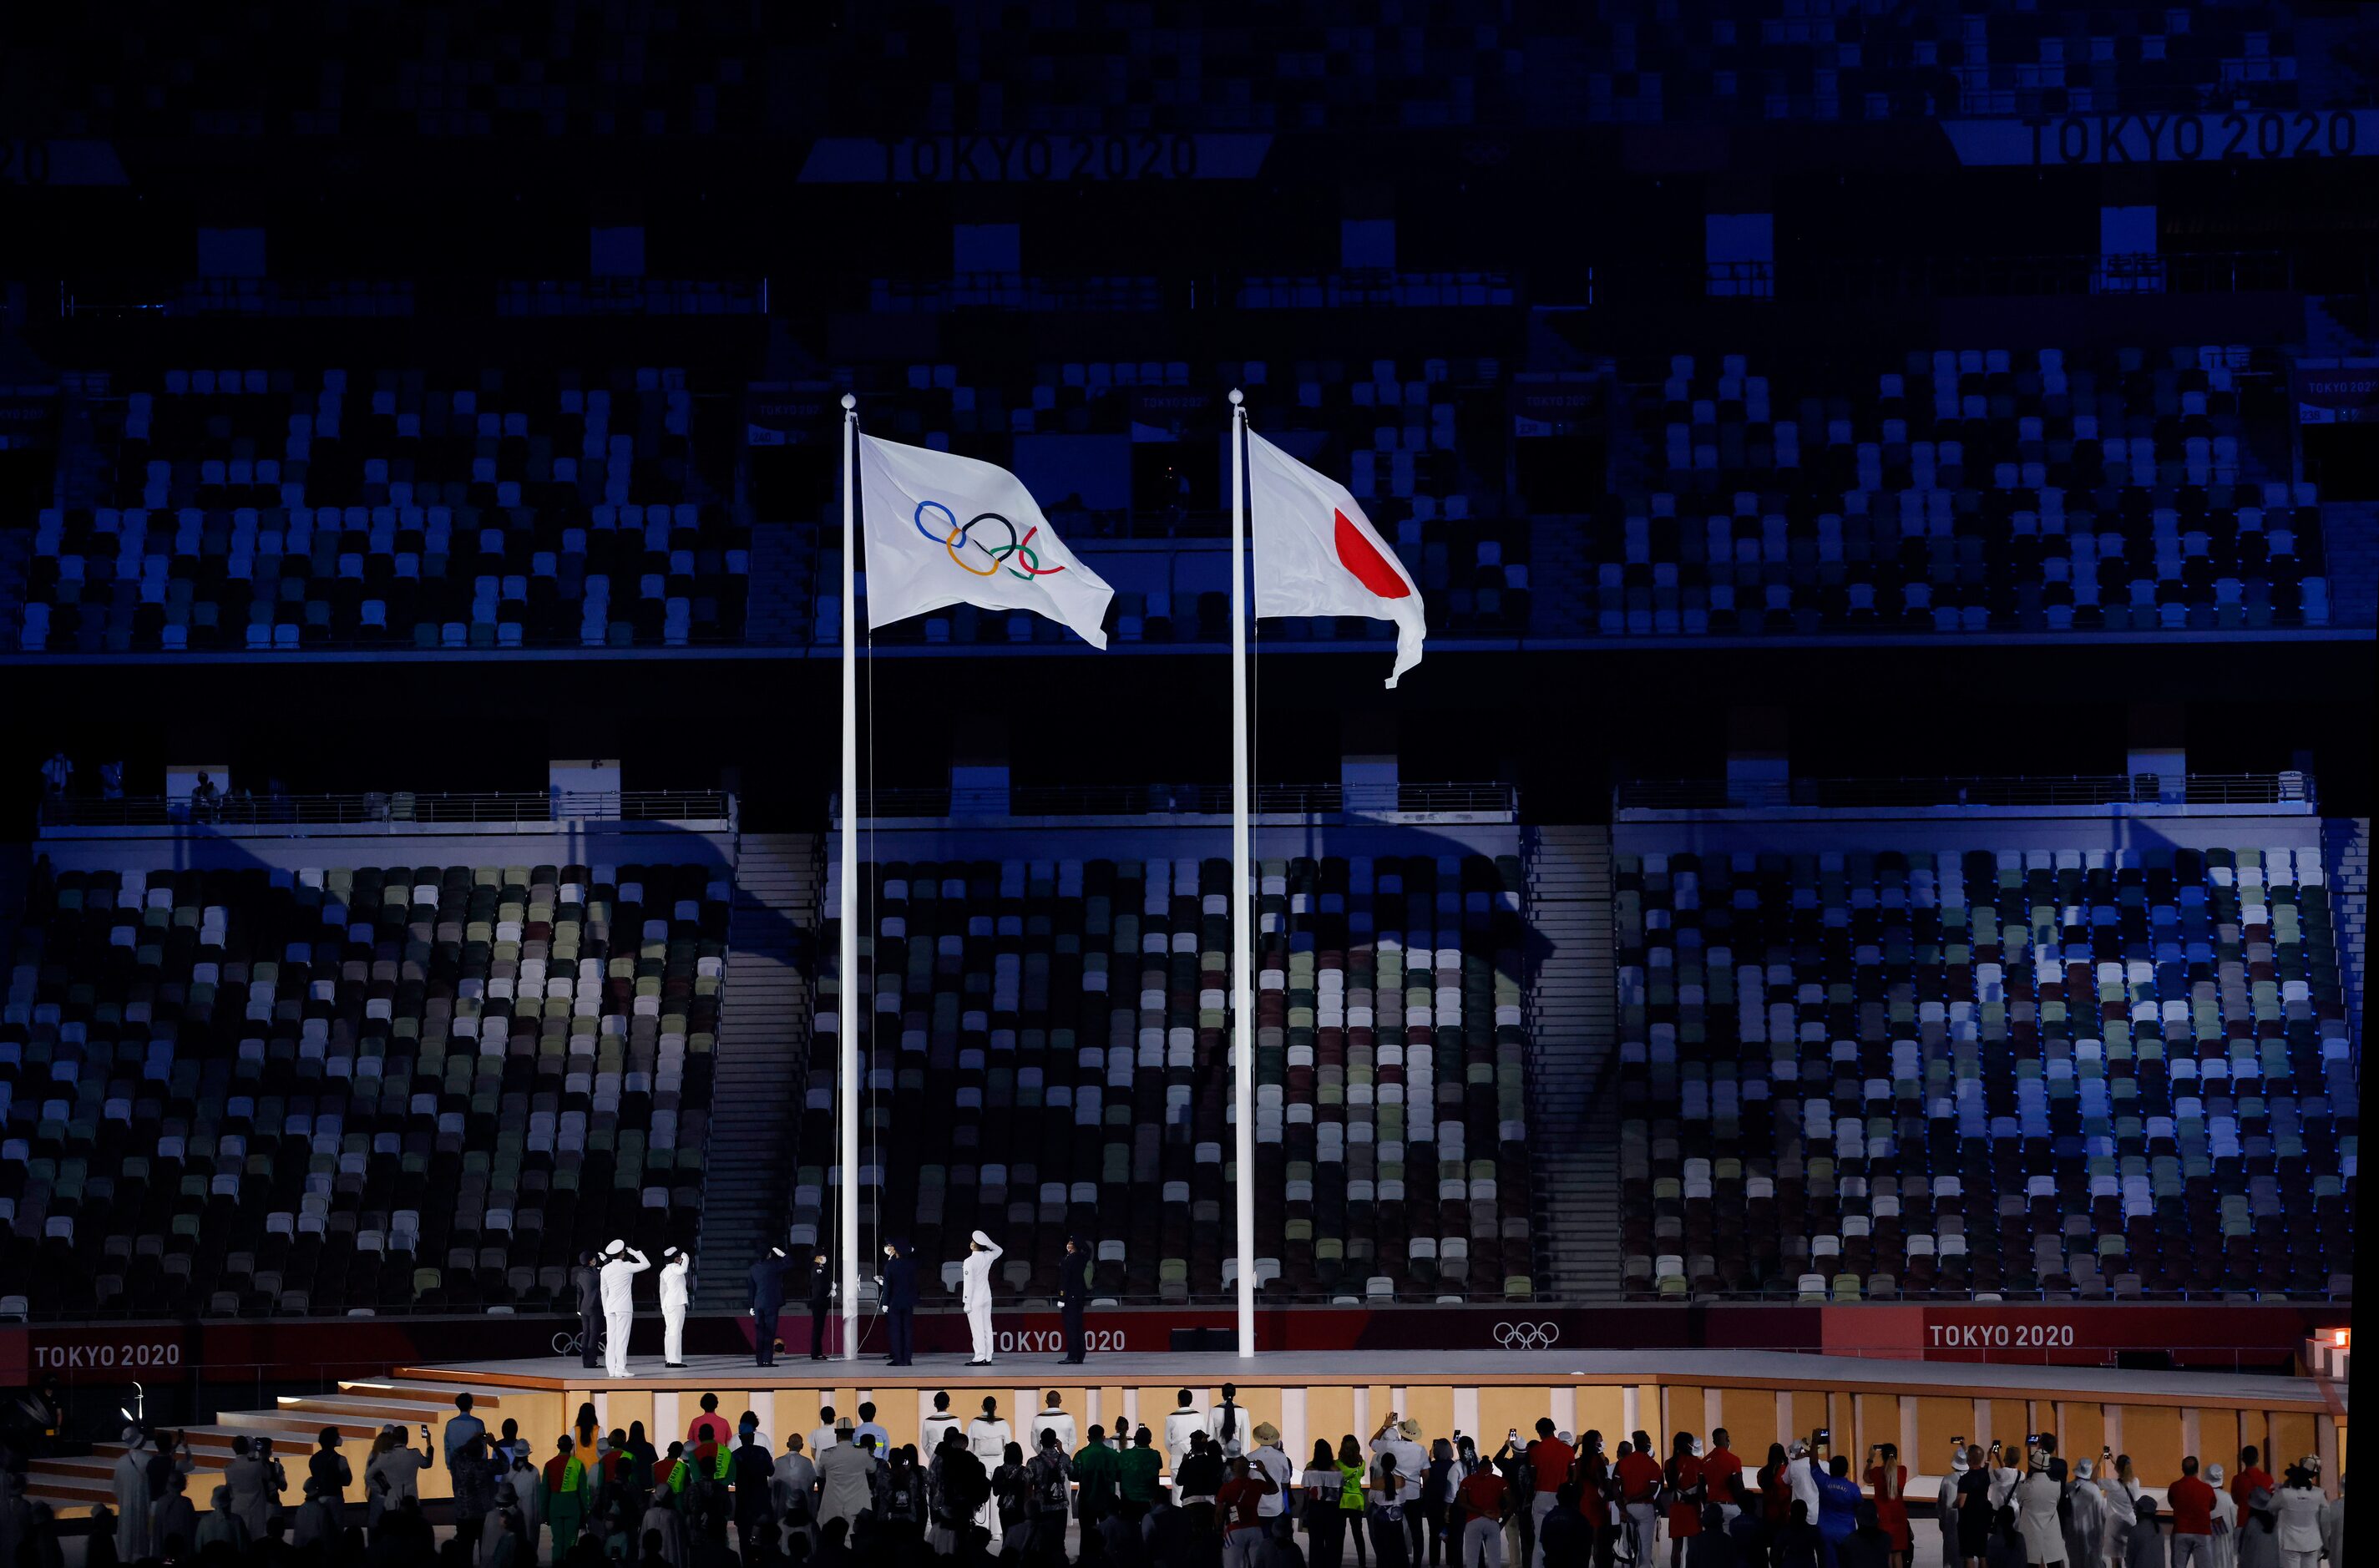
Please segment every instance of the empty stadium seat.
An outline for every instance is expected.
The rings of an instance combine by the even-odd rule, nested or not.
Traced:
[[[1621,856],[1614,914],[1620,959],[1623,1225],[1627,1294],[1648,1299],[1668,1293],[1681,1250],[1711,1258],[1710,1289],[1839,1300],[1879,1297],[2319,1292],[2350,1242],[2357,1085],[2320,849],[2304,844],[2107,851],[1861,850]]]
[[[866,868],[860,1004],[869,1022],[866,1213],[884,1236],[907,1236],[929,1260],[952,1258],[977,1226],[1001,1240],[1014,1289],[1047,1297],[1068,1234],[1095,1243],[1094,1285],[1108,1295],[1191,1302],[1223,1298],[1231,1259],[1228,862],[1153,860],[896,863]],[[1264,861],[1257,891],[1256,1164],[1259,1289],[1281,1300],[1528,1297],[1532,1286],[1516,864],[1478,858]],[[839,984],[824,980],[802,1151],[832,1148],[834,1043],[844,1025]],[[827,1170],[808,1164],[794,1194],[796,1243],[817,1236],[827,1200]]]
[[[544,866],[66,873],[33,893],[0,1015],[0,1188],[13,1209],[0,1245],[39,1316],[111,1308],[146,1313],[543,1307],[555,1294],[550,1278],[523,1288],[524,1267],[562,1268],[579,1249],[622,1234],[650,1247],[690,1238],[696,1222],[724,948],[727,886],[701,866]],[[671,1194],[660,1207],[645,1200],[648,1185]]]

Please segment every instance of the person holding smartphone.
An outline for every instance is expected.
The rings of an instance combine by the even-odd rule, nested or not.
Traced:
[[[1896,1446],[1890,1443],[1871,1444],[1864,1480],[1872,1492],[1878,1526],[1891,1541],[1892,1568],[1906,1568],[1914,1547],[1904,1492],[1908,1478],[1907,1467],[1899,1462]]]
[[[1967,1447],[1965,1438],[1959,1436],[1952,1439],[1952,1450],[1948,1468],[1941,1478],[1937,1494],[1937,1521],[1942,1538],[1941,1561],[1946,1568],[1953,1568],[1961,1560],[1958,1532],[1959,1489],[1967,1470]]]
[[[392,1424],[384,1429],[367,1465],[365,1479],[368,1507],[368,1526],[374,1529],[408,1497],[418,1500],[418,1475],[432,1465],[429,1427],[424,1422],[420,1428],[424,1447],[417,1452],[409,1445],[409,1435],[403,1427]]]

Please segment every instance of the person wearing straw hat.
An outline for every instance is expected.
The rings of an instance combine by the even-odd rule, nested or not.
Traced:
[[[1262,1495],[1258,1512],[1263,1529],[1275,1540],[1286,1540],[1290,1537],[1293,1521],[1288,1506],[1289,1494],[1296,1483],[1297,1470],[1294,1461],[1286,1453],[1278,1427],[1268,1421],[1258,1421],[1251,1429],[1256,1445],[1248,1454],[1252,1467],[1272,1480],[1274,1490]]]

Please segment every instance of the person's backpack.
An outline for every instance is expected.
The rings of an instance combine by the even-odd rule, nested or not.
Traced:
[[[1004,1485],[995,1485],[997,1492],[997,1515],[1003,1527],[1023,1523],[1026,1517],[1028,1500],[1028,1486],[1026,1478],[1020,1470],[1007,1475]]]
[[[1067,1479],[1063,1469],[1056,1465],[1045,1464],[1038,1466],[1033,1484],[1032,1497],[1035,1512],[1045,1514],[1063,1515],[1067,1511],[1069,1500]]]

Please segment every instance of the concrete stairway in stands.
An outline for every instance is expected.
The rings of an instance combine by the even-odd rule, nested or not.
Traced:
[[[2325,501],[2321,506],[2324,570],[2328,587],[2331,627],[2368,630],[2379,622],[2379,502]]]
[[[785,647],[810,641],[815,611],[815,585],[812,571],[813,553],[801,527],[781,522],[755,522],[751,529],[750,565],[745,614],[745,642],[758,645]]]
[[[785,1236],[797,1163],[793,1141],[801,1118],[810,1049],[810,994],[806,973],[816,932],[823,868],[820,839],[813,835],[745,833],[739,843],[706,1175],[704,1208],[694,1271],[697,1310],[732,1312],[743,1309],[745,1272],[760,1249]]]
[[[2350,1038],[2359,1042],[2364,1009],[2367,955],[2368,882],[2372,821],[2369,816],[2326,819],[2324,824],[2325,854],[2333,906],[2333,924],[2349,1010]]]
[[[1536,1228],[1540,1240],[1538,1294],[1575,1300],[1615,1300],[1622,1290],[1616,1099],[1608,1092],[1616,1059],[1615,956],[1612,945],[1611,832],[1603,826],[1540,826],[1528,831],[1526,850],[1531,967],[1528,988],[1530,1048],[1530,1132]]]
[[[271,1410],[224,1411],[211,1424],[185,1429],[195,1464],[187,1490],[202,1516],[212,1488],[220,1483],[235,1437],[270,1437],[289,1482],[282,1502],[292,1510],[301,1502],[308,1456],[324,1428],[336,1426],[356,1479],[347,1493],[351,1502],[362,1496],[362,1472],[370,1444],[384,1425],[393,1422],[407,1428],[414,1446],[421,1444],[417,1426],[428,1422],[436,1441],[453,1409],[456,1386],[399,1380],[341,1381],[332,1394],[281,1398]],[[49,1502],[64,1522],[82,1517],[93,1503],[113,1503],[112,1473],[127,1446],[119,1441],[96,1444],[89,1456],[35,1458],[27,1474],[26,1495],[29,1502]],[[501,1393],[474,1389],[475,1411],[494,1432],[504,1419]],[[418,1484],[425,1500],[450,1496],[443,1463],[421,1474]]]

